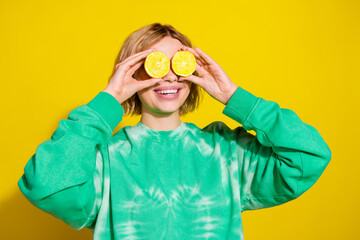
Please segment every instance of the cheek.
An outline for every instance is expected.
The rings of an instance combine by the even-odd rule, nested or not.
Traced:
[[[191,89],[192,83],[191,81],[188,85],[187,83],[187,91],[189,94]]]
[[[190,94],[190,88],[187,87],[184,92],[183,95],[186,99]]]
[[[148,99],[150,96],[151,92],[150,91],[140,90],[142,91],[138,91],[138,93],[137,93],[139,97],[139,98],[144,99]]]

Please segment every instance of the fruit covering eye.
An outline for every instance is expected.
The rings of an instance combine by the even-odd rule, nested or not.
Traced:
[[[196,67],[196,61],[195,57],[191,52],[187,51],[179,51],[172,57],[171,62],[172,68],[175,74],[186,77],[190,75],[195,71]]]
[[[170,61],[166,55],[166,54],[160,51],[154,51],[147,56],[145,60],[144,67],[148,75],[154,78],[161,78],[165,76],[169,72],[170,68]],[[187,51],[179,51],[171,58],[171,63],[174,73],[180,76],[189,76],[195,71],[196,67],[196,61],[195,57],[191,52]]]
[[[163,77],[169,72],[170,68],[170,61],[166,55],[166,54],[160,51],[154,51],[147,55],[144,65],[145,71],[146,71],[148,75],[154,78],[161,78]]]

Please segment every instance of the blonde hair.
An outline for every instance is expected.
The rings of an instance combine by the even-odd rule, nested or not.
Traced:
[[[112,75],[116,72],[115,66],[119,63],[124,60],[128,57],[134,54],[145,50],[162,39],[167,36],[177,39],[184,45],[192,48],[191,42],[187,37],[176,30],[173,26],[169,25],[163,25],[159,23],[155,23],[144,26],[135,31],[127,37],[122,46],[115,61],[114,67]],[[192,83],[190,89],[189,95],[183,104],[179,109],[179,115],[181,116],[193,111],[199,106],[201,100],[200,99],[202,96],[201,88],[196,84]],[[137,92],[135,94],[123,102],[121,104],[124,110],[124,115],[141,115],[141,102],[139,98]],[[200,77],[196,70],[193,75]],[[108,81],[110,81],[110,77]]]

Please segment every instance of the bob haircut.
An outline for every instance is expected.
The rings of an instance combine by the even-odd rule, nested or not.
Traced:
[[[154,44],[155,44],[163,38],[167,36],[177,39],[184,45],[192,48],[191,42],[186,36],[182,34],[170,25],[163,25],[159,23],[155,23],[146,25],[130,34],[124,42],[116,59],[112,75],[116,72],[116,65],[124,60],[128,57],[139,52],[144,51],[148,49]],[[189,95],[183,104],[179,109],[179,115],[181,116],[193,111],[198,107],[203,96],[199,85],[192,82]],[[142,115],[141,108],[142,110],[141,102],[139,98],[137,92],[135,94],[123,102],[121,104],[124,110],[124,114],[127,115],[131,114],[131,116],[136,115]],[[192,74],[199,77],[197,70]],[[135,71],[133,77],[141,67],[143,69],[144,63],[140,68]],[[108,81],[109,83],[111,76]]]

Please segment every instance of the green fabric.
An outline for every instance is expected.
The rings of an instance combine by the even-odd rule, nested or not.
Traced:
[[[319,178],[327,166],[331,158],[331,151],[317,130],[304,122],[291,110],[279,107],[278,103],[255,96],[239,86],[236,91],[225,106],[222,113],[233,119],[242,125],[232,129],[220,121],[214,121],[202,129],[189,122],[183,122],[176,128],[170,131],[157,131],[146,126],[139,122],[134,126],[125,126],[112,136],[112,132],[122,119],[124,111],[118,101],[109,93],[101,92],[88,103],[72,110],[67,119],[61,120],[58,127],[51,138],[38,146],[35,153],[25,166],[23,175],[18,182],[19,189],[33,205],[62,220],[74,229],[79,230],[85,227],[93,231],[95,240],[125,239],[244,239],[241,215],[243,211],[272,207],[295,199],[309,189]],[[250,134],[248,130],[255,130],[256,136]]]

